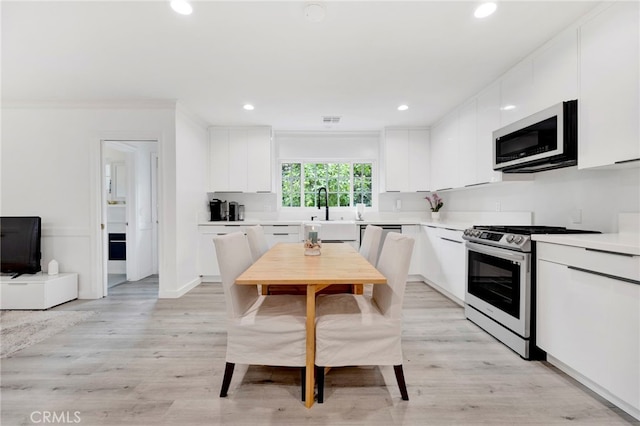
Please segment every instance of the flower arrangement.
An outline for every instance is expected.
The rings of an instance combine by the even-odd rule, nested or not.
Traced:
[[[433,193],[431,198],[427,195],[425,198],[429,203],[432,212],[439,212],[439,211],[443,206],[444,205],[443,200],[439,197],[437,193]]]

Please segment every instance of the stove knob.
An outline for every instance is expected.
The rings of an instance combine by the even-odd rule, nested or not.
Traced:
[[[523,241],[524,238],[521,236],[517,236],[516,238],[515,236],[514,243],[519,244]]]
[[[469,229],[465,229],[463,233],[463,235],[468,236],[470,234],[470,230]]]
[[[510,234],[508,236],[507,234],[506,240],[508,243],[512,243],[514,239],[514,235]]]
[[[475,237],[479,237],[481,235],[481,231],[479,230],[475,230],[473,236]]]

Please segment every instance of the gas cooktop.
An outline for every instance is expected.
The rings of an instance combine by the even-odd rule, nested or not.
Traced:
[[[493,225],[478,225],[465,230],[463,234],[463,239],[473,242],[505,248],[506,249],[527,252],[531,251],[531,235],[536,234],[567,234],[590,233],[599,233],[599,231],[594,231],[570,229],[562,227],[527,225],[509,225],[505,226]]]

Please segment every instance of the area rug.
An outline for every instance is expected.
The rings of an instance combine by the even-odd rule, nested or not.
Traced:
[[[2,311],[0,314],[0,358],[4,358],[16,352],[48,338],[90,317],[96,313],[92,311]]]

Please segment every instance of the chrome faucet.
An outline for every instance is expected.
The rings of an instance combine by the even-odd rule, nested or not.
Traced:
[[[320,187],[317,191],[317,206],[319,210],[321,207],[321,200],[320,195],[323,190],[324,192],[325,214],[325,220],[328,221],[329,219],[329,215],[328,196],[327,189],[324,187]]]

